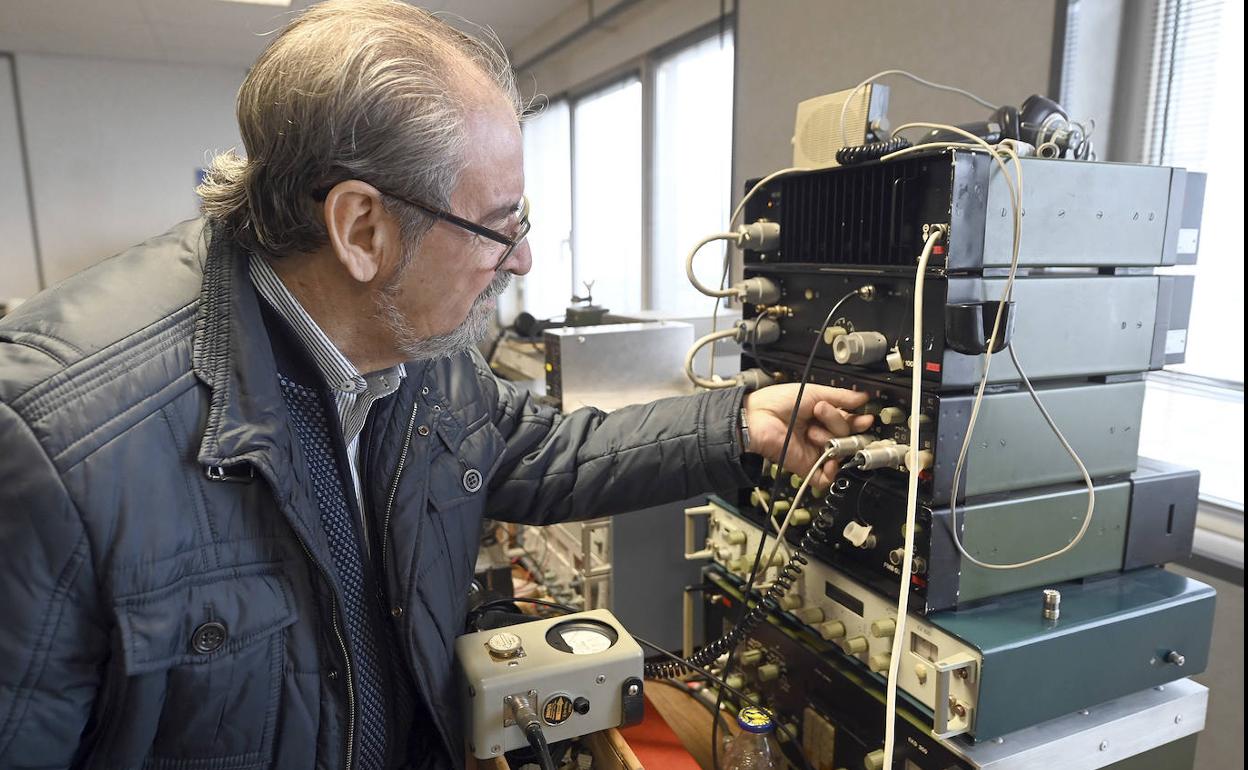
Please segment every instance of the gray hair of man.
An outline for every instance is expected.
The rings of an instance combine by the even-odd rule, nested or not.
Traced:
[[[249,250],[272,257],[315,250],[329,241],[316,195],[347,179],[361,179],[389,192],[446,209],[464,164],[465,118],[480,97],[480,83],[493,86],[513,104],[519,119],[524,111],[509,62],[498,40],[487,33],[477,40],[426,12],[399,0],[327,0],[308,9],[279,33],[246,75],[235,105],[246,158],[229,151],[214,158],[199,189],[203,213]],[[409,255],[434,221],[417,210],[383,194],[383,204],[398,219]]]

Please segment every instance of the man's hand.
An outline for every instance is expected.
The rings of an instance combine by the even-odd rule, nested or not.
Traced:
[[[865,393],[807,383],[804,390],[793,433],[784,463],[785,470],[805,475],[823,452],[826,442],[833,437],[842,437],[863,432],[873,424],[872,415],[854,415],[849,411],[863,406],[869,400]],[[778,460],[799,387],[795,384],[784,384],[764,388],[747,395],[743,403],[749,436],[749,451],[761,455],[774,463]],[[812,485],[827,489],[839,468],[837,461],[829,461],[813,476]]]

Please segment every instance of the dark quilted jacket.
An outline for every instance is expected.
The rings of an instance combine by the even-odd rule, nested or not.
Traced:
[[[351,765],[351,680],[337,613],[341,600],[298,441],[291,438],[271,349],[241,251],[197,220],[125,252],[35,297],[0,323],[0,766],[238,770],[253,768],[343,768]],[[452,663],[453,640],[461,630],[483,515],[508,522],[549,523],[637,509],[743,483],[735,427],[740,391],[719,391],[601,414],[589,409],[562,417],[491,374],[474,353],[411,366],[401,390],[375,407],[363,455],[365,505],[384,526],[384,576],[399,643],[433,724],[424,726],[449,758],[463,755]]]

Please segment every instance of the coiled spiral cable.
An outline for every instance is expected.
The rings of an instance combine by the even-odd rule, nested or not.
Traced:
[[[913,143],[902,137],[896,137],[886,141],[854,146],[841,147],[836,153],[836,161],[843,166],[854,165],[873,160],[877,160],[886,155],[911,147]]]
[[[646,664],[644,670],[647,677],[658,678],[676,678],[692,671],[694,667],[705,667],[737,646],[764,622],[769,614],[781,612],[780,602],[800,576],[812,553],[821,546],[830,545],[833,540],[835,509],[824,506],[815,517],[788,561],[760,599],[729,632],[704,646],[686,660],[665,662],[654,662]]]

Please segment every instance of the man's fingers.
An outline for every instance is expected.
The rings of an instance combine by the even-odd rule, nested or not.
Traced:
[[[808,442],[818,448],[821,453],[824,447],[828,441],[834,437],[833,433],[818,423],[812,423],[807,429],[806,435]]]
[[[813,483],[815,487],[826,490],[830,488],[833,480],[839,471],[839,462],[834,460],[828,460],[816,474]]]
[[[802,401],[814,398],[818,402],[853,411],[865,405],[869,398],[865,392],[853,391],[845,389],[813,384],[808,384]]]
[[[834,435],[840,437],[851,435],[851,425],[841,410],[828,401],[817,404],[814,411],[815,417],[821,425]]]
[[[874,417],[871,415],[855,415],[849,421],[851,431],[855,434],[861,433],[869,429],[874,424]]]

